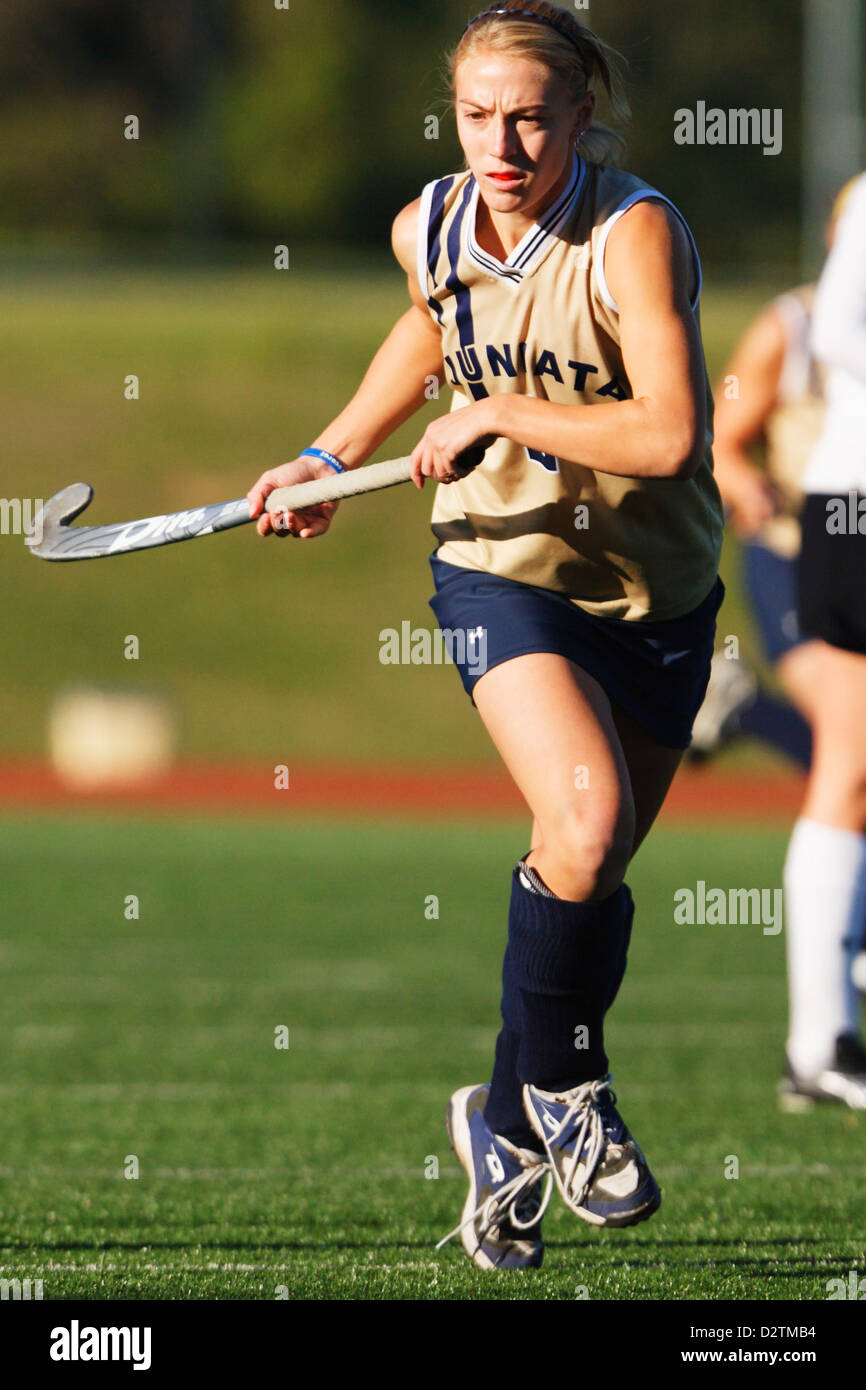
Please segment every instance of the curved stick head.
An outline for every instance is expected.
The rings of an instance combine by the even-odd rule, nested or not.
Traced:
[[[35,517],[32,528],[25,540],[32,553],[42,558],[50,558],[52,547],[62,529],[83,512],[92,500],[93,490],[88,483],[75,483],[64,488],[45,503]]]

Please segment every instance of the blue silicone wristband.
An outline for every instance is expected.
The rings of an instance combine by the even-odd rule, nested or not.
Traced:
[[[341,474],[346,472],[345,467],[336,456],[324,450],[314,447],[310,447],[302,451],[299,457],[308,456],[314,456],[326,462],[336,473]]]

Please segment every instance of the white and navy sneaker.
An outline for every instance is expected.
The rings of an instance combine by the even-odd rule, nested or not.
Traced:
[[[617,1227],[633,1225],[651,1216],[661,1204],[661,1193],[642,1153],[622,1121],[616,1107],[609,1076],[559,1093],[546,1092],[531,1085],[524,1086],[524,1105],[532,1127],[545,1144],[559,1192],[570,1209],[587,1222],[598,1226]]]
[[[489,1091],[489,1085],[475,1085],[456,1091],[449,1102],[446,1120],[450,1143],[470,1179],[461,1223],[438,1243],[437,1250],[458,1233],[466,1253],[483,1269],[535,1268],[542,1263],[541,1219],[551,1197],[553,1181],[550,1166],[542,1154],[520,1148],[490,1130],[483,1117]]]
[[[797,1074],[788,1061],[779,1088],[779,1100],[781,1108],[790,1113],[801,1113],[812,1109],[816,1102],[827,1101],[846,1105],[855,1110],[866,1110],[866,1051],[860,1039],[852,1034],[843,1034],[836,1040],[833,1064],[810,1077]]]

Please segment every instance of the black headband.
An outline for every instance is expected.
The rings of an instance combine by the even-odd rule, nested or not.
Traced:
[[[464,35],[479,20],[498,17],[534,22],[553,29],[573,45],[578,53],[584,70],[584,74],[588,78],[587,67],[583,51],[576,37],[569,30],[565,23],[556,18],[543,15],[533,11],[516,9],[496,8],[491,8],[480,13],[470,20],[463,31]]]

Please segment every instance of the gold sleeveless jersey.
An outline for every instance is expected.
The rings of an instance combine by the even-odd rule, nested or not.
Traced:
[[[820,434],[824,415],[823,387],[825,371],[812,355],[810,348],[811,318],[815,286],[805,286],[778,297],[772,304],[784,325],[786,344],[776,401],[764,429],[766,449],[764,467],[780,493],[782,509],[758,531],[757,539],[776,553],[787,558],[797,557],[800,547],[799,517],[803,502],[802,480],[808,461]]]
[[[674,206],[653,188],[631,174],[575,157],[570,184],[503,263],[481,248],[474,237],[479,185],[468,171],[429,184],[422,195],[418,247],[418,279],[442,335],[446,379],[453,390],[452,410],[499,392],[513,392],[565,404],[589,405],[632,397],[621,354],[617,307],[604,278],[604,251],[611,226],[633,203],[649,198]],[[432,525],[443,561],[563,593],[590,614],[617,619],[659,621],[688,613],[706,597],[715,583],[722,538],[722,505],[712,474],[710,426],[703,459],[692,479],[642,479],[610,475],[498,439],[470,478],[437,489]],[[700,288],[700,263],[691,233],[684,222],[693,253],[696,315]],[[708,422],[712,419],[712,397],[707,384]]]

